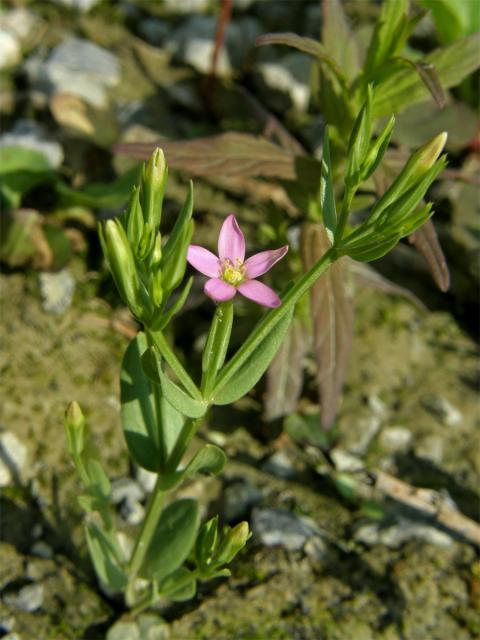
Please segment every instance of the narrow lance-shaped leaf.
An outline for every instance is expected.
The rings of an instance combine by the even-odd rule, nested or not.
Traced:
[[[333,59],[349,81],[353,81],[359,70],[359,54],[356,39],[350,28],[341,0],[322,0],[322,43]]]
[[[256,40],[256,45],[259,46],[277,44],[289,46],[317,58],[320,62],[324,62],[334,74],[336,78],[340,81],[343,86],[346,86],[346,81],[342,70],[330,54],[328,50],[319,42],[310,38],[300,36],[293,33],[272,33],[259,36]]]
[[[329,240],[333,245],[335,231],[337,224],[337,217],[333,187],[333,182],[332,169],[330,155],[330,149],[328,129],[326,128],[323,144],[323,151],[321,167],[320,192],[320,206],[322,211],[324,224],[326,229]]]
[[[252,389],[266,370],[283,341],[292,317],[293,311],[293,306],[276,325],[274,330],[268,333],[243,364],[229,380],[226,384],[222,384],[221,377],[218,385],[213,389],[210,400],[213,404],[220,405],[230,404],[242,397]]]
[[[312,287],[310,296],[312,323],[317,371],[317,381],[321,406],[321,419],[323,428],[328,429],[333,425],[337,413],[338,401],[345,379],[353,334],[353,309],[351,283],[349,277],[348,262],[342,259],[335,263],[325,275]],[[319,225],[307,225],[302,235],[302,256],[304,264],[307,269],[317,262],[330,246],[324,229]]]
[[[294,411],[302,390],[304,361],[311,342],[310,332],[304,319],[295,315],[282,343],[267,372],[267,383],[265,397],[265,420],[272,420],[288,414]]]
[[[406,33],[404,33],[408,17],[409,0],[385,0],[382,7],[380,16],[376,24],[367,54],[364,66],[364,76],[367,82],[374,79],[376,72],[392,57],[404,46]]]

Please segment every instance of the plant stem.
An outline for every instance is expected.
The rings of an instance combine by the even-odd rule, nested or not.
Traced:
[[[298,301],[312,286],[316,281],[331,265],[338,257],[336,249],[332,246],[308,272],[298,279],[295,285],[289,289],[283,297],[281,305],[268,313],[264,317],[257,325],[252,333],[220,372],[211,394],[211,398],[230,380],[263,340]]]
[[[205,416],[201,419],[187,418],[182,428],[167,462],[167,466],[166,473],[169,474],[175,472],[190,442],[194,435],[201,420],[205,420]]]
[[[179,380],[192,397],[199,400],[203,399],[196,385],[184,368],[173,351],[170,347],[165,337],[161,331],[152,331],[147,328],[146,331],[149,335],[162,356],[177,376]]]
[[[162,478],[159,474],[154,488],[150,496],[145,517],[130,558],[129,567],[129,571],[131,578],[135,577],[141,566],[147,550],[154,533],[162,511],[165,493],[161,488],[161,482]]]
[[[221,302],[217,307],[211,326],[207,341],[204,350],[202,360],[202,369],[203,373],[201,385],[202,396],[207,397],[214,384],[217,373],[223,365],[230,340],[233,320],[233,301]]]
[[[338,244],[342,239],[344,234],[350,211],[352,201],[358,186],[352,187],[347,185],[344,195],[341,209],[339,217],[337,226],[335,230],[335,244]]]

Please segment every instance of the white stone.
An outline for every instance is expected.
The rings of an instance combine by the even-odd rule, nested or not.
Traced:
[[[20,43],[11,32],[0,28],[0,69],[8,68],[17,64],[21,61],[22,56]]]
[[[44,588],[42,584],[32,584],[24,587],[16,594],[9,594],[5,597],[5,601],[8,605],[25,612],[33,612],[41,608],[44,598]]]
[[[38,151],[44,155],[53,169],[59,168],[63,161],[63,150],[61,145],[57,142],[48,137],[43,128],[35,122],[30,120],[20,119],[15,124],[12,130],[0,136],[0,147],[9,146],[18,146]]]
[[[452,545],[452,538],[446,533],[426,524],[413,522],[404,518],[400,518],[395,525],[388,527],[379,526],[377,523],[364,525],[355,532],[355,540],[369,546],[380,544],[396,550],[411,540],[421,540],[428,543],[444,547]]]
[[[460,423],[462,419],[462,413],[445,398],[431,394],[426,394],[421,401],[423,406],[434,415],[440,419],[445,426],[454,426]]]
[[[385,450],[391,452],[407,451],[412,441],[412,435],[409,429],[401,426],[392,426],[383,429],[379,439],[380,446]]]
[[[43,308],[46,312],[61,315],[68,309],[72,301],[75,288],[75,280],[67,269],[52,273],[43,272],[39,274],[40,289],[43,301],[42,304]]]
[[[162,8],[176,14],[182,14],[199,13],[205,11],[211,7],[211,0],[162,0]]]
[[[118,58],[107,50],[89,41],[79,38],[69,37],[54,48],[45,62],[34,56],[25,63],[25,68],[35,86],[50,95],[57,93],[65,93],[79,96],[92,105],[99,108],[105,108],[108,104],[108,94],[106,89],[117,85],[121,78],[121,68]]]
[[[279,62],[265,62],[257,64],[256,69],[266,86],[270,89],[278,91],[287,95],[295,108],[302,111],[307,109],[310,98],[310,81],[311,61],[306,55],[297,53],[286,54]]]
[[[25,42],[37,26],[40,19],[32,12],[22,7],[19,7],[0,14],[0,30],[5,30],[9,32],[21,42]]]
[[[8,486],[12,481],[18,481],[22,480],[23,471],[27,460],[27,447],[19,440],[15,434],[9,431],[6,431],[0,434],[0,486]]]
[[[136,472],[136,479],[146,492],[149,493],[153,490],[157,479],[157,474],[155,473],[139,467]]]
[[[338,448],[335,448],[331,453],[331,457],[335,465],[336,470],[340,472],[353,472],[362,470],[364,467],[364,465],[360,458]]]
[[[101,1],[99,0],[54,0],[55,3],[61,6],[74,9],[82,13],[86,13],[92,9],[96,5]]]

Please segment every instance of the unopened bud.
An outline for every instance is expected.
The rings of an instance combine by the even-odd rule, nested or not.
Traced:
[[[215,564],[218,566],[229,563],[245,545],[251,535],[246,520],[237,525],[232,529],[226,530],[224,533],[224,538],[215,557]]]
[[[67,439],[67,444],[70,455],[80,455],[83,450],[84,446],[85,420],[82,410],[77,402],[74,401],[69,404],[65,413],[65,427]]]
[[[139,246],[142,238],[144,222],[142,208],[140,202],[140,191],[138,187],[134,187],[132,196],[127,214],[127,233],[129,241],[134,251],[138,251]]]
[[[123,299],[137,317],[141,316],[141,307],[139,303],[139,284],[133,254],[124,229],[121,223],[117,220],[108,220],[103,226],[104,241],[107,254],[107,259],[118,290]]]
[[[145,216],[145,220],[148,221],[152,229],[157,230],[160,224],[161,218],[163,200],[168,173],[163,152],[159,147],[153,153],[150,159],[143,169],[142,174],[142,205]]]
[[[149,287],[149,291],[151,298],[153,302],[156,307],[160,307],[163,299],[162,277],[162,273],[159,268],[155,273],[150,276]]]

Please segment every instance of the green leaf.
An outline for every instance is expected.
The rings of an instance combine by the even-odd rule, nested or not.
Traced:
[[[121,416],[124,433],[129,450],[133,458],[138,465],[152,471],[159,471],[161,462],[162,451],[157,438],[157,429],[154,398],[152,384],[144,372],[141,363],[141,356],[147,348],[147,342],[145,334],[141,333],[130,342],[123,359],[120,379],[121,389]]]
[[[91,484],[88,488],[99,495],[104,499],[108,499],[111,491],[111,487],[109,479],[99,461],[95,459],[89,458],[84,454],[86,470]]]
[[[349,247],[344,253],[352,258],[361,262],[369,262],[380,258],[390,251],[397,245],[401,238],[400,234],[391,235],[383,238],[378,234],[375,234],[376,239],[369,242],[362,242],[355,246]]]
[[[242,397],[252,389],[266,370],[281,345],[287,331],[293,315],[293,306],[276,325],[273,331],[267,334],[249,356],[243,364],[228,381],[226,384],[222,384],[220,377],[219,382],[213,390],[211,400],[213,404],[220,405],[230,404]]]
[[[477,2],[470,0],[418,0],[421,6],[431,10],[431,16],[435,25],[440,41],[445,44],[450,43],[462,37],[476,32],[480,30],[480,13]]]
[[[333,182],[332,169],[330,155],[330,150],[328,128],[325,131],[323,144],[322,167],[320,185],[320,205],[323,216],[323,220],[330,243],[333,244],[335,231],[337,224],[337,217],[334,193],[333,188]]]
[[[92,184],[86,187],[82,190],[75,190],[60,182],[57,183],[56,189],[64,201],[70,204],[75,204],[95,208],[108,208],[117,207],[129,201],[132,191],[132,189],[139,179],[141,167],[139,165],[134,167],[120,176],[113,182]]]
[[[122,569],[120,561],[116,554],[114,546],[106,533],[97,525],[93,522],[88,522],[85,527],[87,543],[97,576],[101,582],[115,592],[123,591],[127,583],[127,579]]]
[[[367,97],[355,121],[350,138],[348,147],[347,164],[345,175],[345,181],[347,185],[355,186],[358,185],[361,179],[360,170],[367,157],[372,134],[372,112],[373,90],[370,84],[367,89]]]
[[[370,44],[364,64],[364,76],[367,82],[374,79],[379,69],[403,48],[408,32],[406,28],[408,20],[408,16],[409,0],[387,0],[383,3],[380,16],[377,22]]]
[[[480,64],[479,48],[480,44],[480,34],[477,33],[457,41],[448,46],[437,49],[423,59],[423,64],[432,64],[436,70],[438,79],[444,90],[458,85],[465,78],[479,68]],[[376,87],[374,106],[374,116],[377,118],[399,112],[415,103],[426,100],[429,95],[429,91],[415,69],[408,68],[399,70]]]
[[[52,169],[45,155],[38,151],[18,146],[5,146],[0,148],[0,194],[7,206],[14,208],[19,206],[23,195],[35,186],[47,182],[51,182],[57,180],[57,174]]]
[[[178,411],[184,415],[191,418],[199,418],[205,415],[208,405],[205,401],[200,401],[193,398],[182,390],[180,387],[170,380],[166,374],[159,368],[158,372],[162,391],[167,401]]]
[[[359,54],[356,39],[350,28],[341,0],[323,0],[322,7],[322,43],[326,50],[342,71],[349,81],[353,81],[357,75],[359,68]]]
[[[163,248],[163,260],[166,264],[175,254],[179,243],[182,240],[184,227],[192,217],[194,203],[193,194],[193,184],[190,179],[187,197],[166,243]]]
[[[175,571],[164,579],[161,584],[159,590],[162,595],[173,601],[184,601],[193,598],[196,592],[196,577],[185,567],[181,567]]]
[[[158,317],[153,319],[151,327],[152,331],[162,331],[170,322],[174,315],[176,315],[183,307],[190,292],[193,282],[193,277],[190,277],[187,281],[183,289],[176,299],[171,305],[166,312],[162,313]]]
[[[184,477],[188,477],[197,473],[218,475],[223,469],[227,460],[225,453],[218,446],[211,444],[206,444],[196,453],[187,466],[183,473]]]
[[[189,555],[195,541],[199,523],[199,510],[197,502],[192,499],[183,499],[172,503],[162,512],[157,528],[148,548],[139,574],[145,578],[160,581],[180,567]]]

